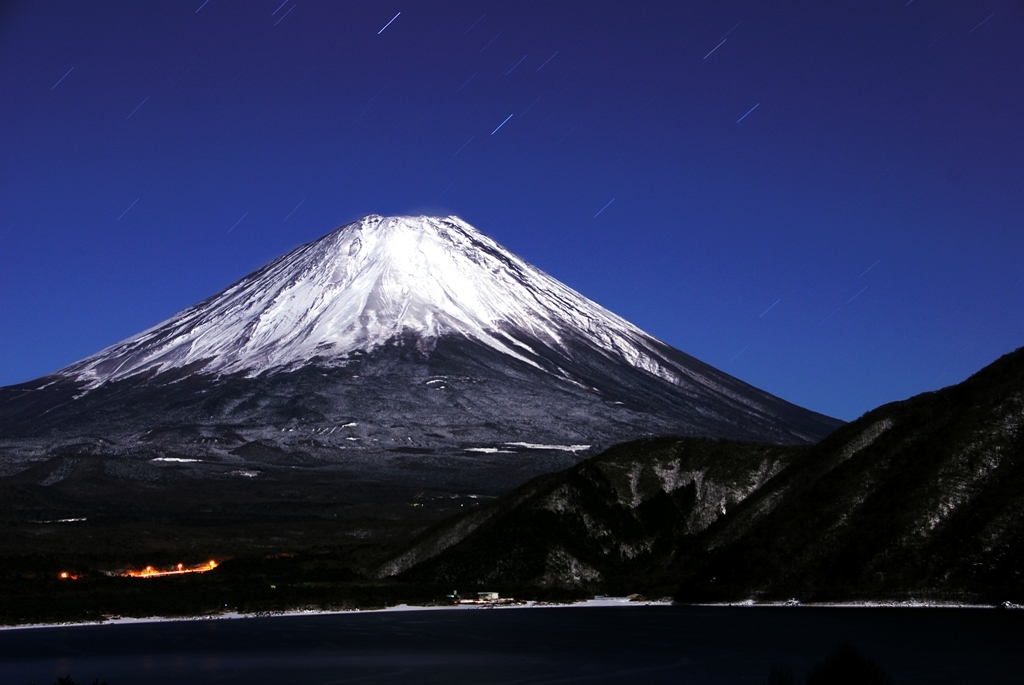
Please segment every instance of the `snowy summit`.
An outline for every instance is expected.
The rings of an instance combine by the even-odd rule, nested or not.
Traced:
[[[355,351],[370,352],[400,336],[412,334],[425,351],[441,335],[462,335],[539,369],[536,344],[567,353],[565,332],[581,333],[592,346],[666,380],[677,383],[694,374],[666,365],[651,347],[649,335],[507,251],[458,217],[384,217],[372,214],[293,251],[213,297],[183,311],[152,328],[64,369],[61,374],[96,386],[147,371],[161,372],[192,365],[204,373],[254,375],[270,370],[291,368],[315,360],[322,364],[346,359]],[[536,342],[522,342],[524,335]]]

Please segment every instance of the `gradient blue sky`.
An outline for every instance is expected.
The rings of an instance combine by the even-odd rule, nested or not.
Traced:
[[[1024,342],[1024,3],[999,0],[608,2],[359,2],[190,0],[186,2],[3,3],[0,24],[0,386],[36,378],[140,331],[228,285],[273,258],[365,214],[454,213],[562,281],[674,346],[787,400],[848,420],[882,403],[957,382]]]

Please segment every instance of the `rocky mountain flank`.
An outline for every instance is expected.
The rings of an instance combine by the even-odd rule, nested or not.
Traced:
[[[591,592],[674,594],[684,602],[796,600],[801,601],[920,600],[1000,602],[1024,600],[1024,347],[1005,356],[958,385],[879,407],[810,447],[773,447],[732,441],[685,438],[635,442],[619,446],[563,472],[540,477],[483,508],[435,527],[378,571],[407,581],[447,583],[455,587],[484,586],[513,592],[527,588],[553,587]]]

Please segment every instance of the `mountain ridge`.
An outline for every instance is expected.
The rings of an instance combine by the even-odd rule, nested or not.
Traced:
[[[959,384],[878,407],[812,446],[768,446],[725,440],[665,438],[623,444],[559,473],[545,474],[482,508],[435,525],[377,570],[402,582],[487,587],[512,593],[528,593],[544,587],[580,592],[673,594],[684,602],[808,601],[825,602],[925,600],[994,603],[1024,600],[1024,364],[1023,347],[1002,357]]]

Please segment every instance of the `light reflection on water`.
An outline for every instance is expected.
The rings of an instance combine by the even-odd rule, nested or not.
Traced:
[[[5,685],[49,685],[60,676],[71,675],[79,684],[105,679],[110,685],[192,683],[476,683],[765,683],[771,666],[785,661],[800,675],[844,642],[881,665],[897,683],[1019,683],[1024,667],[1024,611],[952,609],[734,608],[649,606],[372,613],[0,631],[0,681]]]

